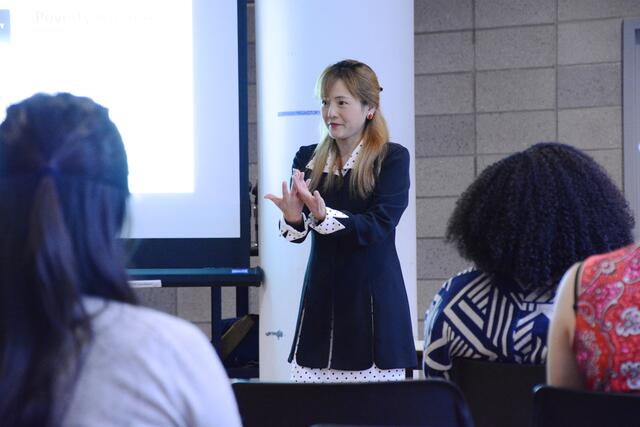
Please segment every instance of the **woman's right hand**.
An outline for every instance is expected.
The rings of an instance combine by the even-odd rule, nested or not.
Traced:
[[[264,198],[272,201],[282,212],[286,222],[293,225],[298,225],[302,223],[302,212],[304,204],[300,199],[294,186],[290,192],[286,181],[282,181],[282,198],[270,193],[264,196]],[[294,176],[302,175],[301,171],[294,169]]]

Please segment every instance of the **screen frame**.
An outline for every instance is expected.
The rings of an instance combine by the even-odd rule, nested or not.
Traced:
[[[237,0],[238,80],[239,169],[240,236],[232,238],[148,238],[136,239],[126,238],[122,239],[127,255],[127,267],[133,269],[201,268],[244,268],[249,267],[251,238],[250,233],[250,190],[248,152],[248,81],[247,48],[247,0]]]

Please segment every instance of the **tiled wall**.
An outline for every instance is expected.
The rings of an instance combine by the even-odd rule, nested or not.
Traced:
[[[614,180],[622,187],[621,60],[621,24],[624,17],[640,17],[640,0],[415,0],[415,48],[416,166],[419,335],[422,330],[422,315],[442,281],[467,265],[443,239],[447,220],[459,195],[488,164],[539,141],[559,140],[586,150],[609,171]],[[206,330],[210,328],[210,300],[203,290],[163,290],[145,292],[145,300],[197,323]],[[250,175],[253,183],[257,175],[254,4],[249,4],[248,17],[249,37],[249,145]],[[233,292],[225,290],[224,315],[233,316]],[[252,311],[258,310],[254,292],[250,304]]]

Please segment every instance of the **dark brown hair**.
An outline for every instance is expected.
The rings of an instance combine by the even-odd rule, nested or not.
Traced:
[[[66,94],[50,95],[38,94],[8,108],[6,119],[0,126],[0,283],[0,416],[3,426],[48,426],[60,423],[62,399],[56,399],[60,392],[71,391],[82,351],[91,339],[91,326],[82,304],[82,296],[95,296],[103,299],[134,303],[135,298],[129,285],[119,244],[117,239],[124,220],[127,200],[129,196],[127,158],[122,140],[106,109],[89,99]],[[65,384],[58,382],[62,369],[73,379]]]

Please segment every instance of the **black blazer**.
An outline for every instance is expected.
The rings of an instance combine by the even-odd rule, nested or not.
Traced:
[[[337,220],[346,228],[330,234],[320,234],[310,228],[308,234],[293,242],[300,243],[311,233],[312,245],[305,277],[293,344],[289,358],[290,363],[294,356],[300,366],[325,369],[328,365],[333,320],[333,342],[331,348],[331,368],[346,370],[366,370],[374,364],[383,369],[416,367],[417,363],[408,302],[395,242],[395,229],[408,203],[409,177],[409,153],[403,146],[389,142],[373,193],[366,199],[351,197],[347,183],[340,188],[322,195],[328,207],[341,211],[348,216]],[[314,153],[315,145],[301,147],[294,158],[293,167],[305,171],[305,176],[309,178],[310,171],[306,166]]]

